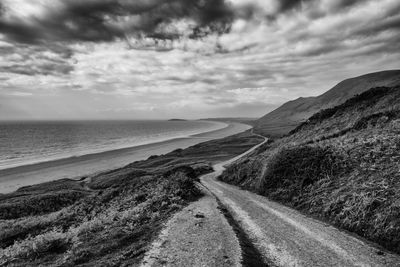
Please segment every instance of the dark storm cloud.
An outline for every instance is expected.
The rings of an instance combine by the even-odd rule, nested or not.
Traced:
[[[111,41],[117,38],[130,38],[139,39],[148,38],[153,39],[157,42],[176,40],[184,36],[193,39],[198,39],[211,34],[222,34],[230,32],[232,24],[237,18],[251,20],[260,15],[261,10],[258,4],[244,0],[242,4],[234,6],[225,0],[85,0],[54,0],[58,5],[48,7],[42,16],[34,16],[27,18],[7,17],[7,8],[0,3],[0,32],[9,40],[21,43],[48,45],[57,41],[75,42],[80,41]],[[314,0],[276,0],[277,8],[273,13],[264,14],[264,18],[269,21],[274,20],[280,15],[307,5],[312,6],[320,1]],[[343,9],[357,4],[361,0],[336,0],[332,6],[337,10]],[[174,22],[187,18],[195,23],[187,29],[179,29],[174,26]],[[217,46],[214,52],[223,53],[228,53],[232,51]],[[256,44],[237,49],[239,51],[245,51],[254,47]],[[318,10],[311,8],[309,14],[318,13]]]
[[[279,0],[280,9],[279,7],[279,12],[285,12],[296,8],[302,4],[308,2],[315,1],[313,0],[281,0],[280,2]]]
[[[338,0],[334,2],[334,6],[336,10],[339,10],[343,9],[348,8],[357,4],[361,2],[366,2],[363,0]]]
[[[110,41],[114,39],[123,37],[127,34],[141,34],[147,37],[164,40],[178,38],[184,33],[178,32],[170,32],[164,29],[176,20],[187,18],[193,20],[195,24],[190,33],[190,38],[199,38],[211,33],[221,34],[228,31],[234,16],[233,10],[222,0],[153,0],[149,1],[125,0],[70,0],[66,1],[60,1],[60,5],[48,9],[44,16],[31,18],[7,18],[0,13],[0,32],[4,34],[10,39],[18,42],[29,43],[36,43],[44,40],[57,41]]]

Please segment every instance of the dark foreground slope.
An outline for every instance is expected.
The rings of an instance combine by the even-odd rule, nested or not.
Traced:
[[[395,252],[400,253],[400,97],[400,87],[380,87],[369,90],[347,101],[343,104],[320,112],[312,116],[309,120],[298,127],[287,136],[262,146],[253,154],[229,167],[220,178],[224,181],[235,184],[330,222],[337,226],[354,232],[368,239],[376,242]]]
[[[305,121],[311,116],[320,110],[332,107],[343,103],[350,98],[371,88],[381,86],[395,86],[400,84],[400,70],[394,70],[390,71],[386,71],[369,74],[346,80],[341,82],[325,93],[316,97],[300,98],[286,103],[277,109],[271,112],[258,120],[255,127],[256,131],[265,135],[272,136],[278,136],[286,134],[300,123]]]
[[[202,143],[184,150],[180,149],[164,155],[151,157],[147,160],[135,162],[123,168],[99,174],[79,181],[67,179],[22,188],[12,194],[0,195],[0,266],[134,266],[138,264],[165,222],[177,211],[199,197],[200,193],[195,184],[198,176],[211,171],[211,164],[240,154],[263,140],[248,132],[223,139]]]

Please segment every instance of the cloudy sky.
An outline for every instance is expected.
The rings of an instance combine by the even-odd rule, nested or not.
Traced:
[[[302,96],[319,95],[343,79],[375,71],[400,68],[400,0],[165,0],[0,0],[0,119],[150,119],[178,117],[190,118],[213,117],[253,117],[263,115],[286,101]]]

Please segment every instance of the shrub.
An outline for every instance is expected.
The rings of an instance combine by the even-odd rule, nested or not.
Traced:
[[[310,146],[299,146],[297,147],[285,148],[280,150],[269,158],[264,175],[262,178],[261,193],[281,200],[290,201],[302,191],[306,187],[327,176],[334,176],[345,170],[345,165],[342,157],[338,155],[335,151],[329,148],[325,148]]]
[[[72,213],[67,210],[68,208],[61,209],[63,210],[39,216],[29,216],[24,218],[13,220],[0,220],[0,248],[5,248],[15,243],[15,241],[19,240],[35,235],[39,234],[49,228],[58,227],[62,227],[62,221],[70,218],[74,216]]]
[[[149,160],[155,159],[159,157],[159,155],[152,155],[148,157],[148,161]]]
[[[354,130],[361,130],[366,128],[370,125],[375,126],[380,123],[385,123],[391,121],[400,117],[400,110],[393,110],[389,111],[376,113],[365,117],[363,117],[356,122],[353,127]]]
[[[5,201],[0,204],[0,219],[14,219],[26,216],[39,215],[48,213],[53,212],[59,210],[64,207],[71,205],[81,198],[85,197],[88,193],[81,191],[73,191],[63,190],[59,192],[51,192],[34,196],[33,195],[27,196],[23,196],[15,200],[9,201]]]
[[[72,242],[72,237],[65,233],[60,232],[56,230],[53,230],[46,233],[17,242],[12,246],[5,249],[0,250],[0,265],[4,265],[9,264],[14,261],[24,259],[34,259],[39,258],[47,254],[56,254],[64,252],[68,249]]]
[[[246,158],[228,166],[224,171],[218,178],[222,181],[233,184],[238,185],[244,188],[252,190],[259,191],[259,183],[258,183],[263,167],[262,159],[257,158]]]
[[[169,176],[169,180],[173,182],[174,193],[178,196],[185,200],[194,200],[200,196],[201,196],[201,192],[199,188],[196,186],[195,181],[194,179],[189,177],[185,174],[181,172],[177,172]]]

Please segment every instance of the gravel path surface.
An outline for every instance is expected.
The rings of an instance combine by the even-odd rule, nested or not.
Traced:
[[[157,240],[152,244],[152,248],[146,255],[140,266],[183,266],[181,267],[198,266],[241,266],[241,252],[239,244],[234,232],[222,214],[220,213],[216,199],[208,191],[204,190],[205,196],[190,205],[177,214],[169,221]]]
[[[308,217],[295,210],[271,201],[266,198],[239,188],[216,180],[226,165],[249,153],[267,141],[267,138],[263,143],[256,146],[239,156],[214,166],[215,172],[201,177],[201,182],[205,187],[205,197],[187,207],[172,218],[143,261],[143,266],[240,266],[242,259],[240,246],[234,232],[218,208],[217,198],[229,212],[263,257],[264,262],[271,266],[381,266],[400,267],[400,256],[383,250],[376,246],[346,232],[340,230],[330,225]]]
[[[151,249],[147,252],[142,262],[141,266],[180,266],[184,267],[209,266],[242,266],[242,253],[239,242],[234,231],[224,216],[219,209],[216,197],[206,188],[201,186],[204,196],[199,200],[191,204],[173,217],[167,224],[155,242],[153,242]],[[224,165],[228,164],[251,152],[259,146],[266,142],[266,141],[256,146],[244,153],[230,160],[221,163],[215,166],[219,169]],[[204,176],[213,177],[221,172],[217,171]]]

